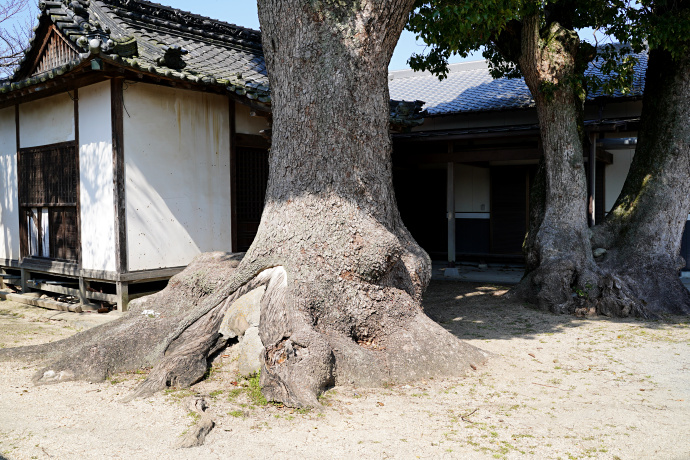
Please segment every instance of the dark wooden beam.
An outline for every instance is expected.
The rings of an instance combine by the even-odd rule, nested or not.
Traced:
[[[597,150],[596,145],[597,133],[590,133],[588,137],[590,142],[588,156],[588,166],[587,164],[588,172],[587,183],[588,205],[588,209],[587,214],[589,227],[593,227],[595,224],[595,198],[596,176],[596,152]]]
[[[107,75],[99,72],[89,72],[87,73],[81,73],[73,78],[64,77],[35,85],[31,87],[26,88],[26,91],[15,91],[4,94],[0,94],[0,109],[9,107],[16,104],[25,103],[41,99],[69,91],[103,81],[109,78]]]
[[[596,125],[590,125],[585,127],[585,131],[588,133],[621,132],[634,131],[639,131],[640,125],[640,119],[634,119],[630,120],[615,121],[606,123],[606,122]]]
[[[266,149],[270,148],[270,143],[263,136],[240,133],[235,134],[236,145],[240,147],[257,148],[261,148]]]
[[[596,151],[596,157],[597,161],[600,161],[607,165],[609,165],[613,164],[613,155],[609,152],[601,148],[597,148]]]
[[[431,131],[424,134],[411,133],[393,135],[393,138],[396,143],[401,142],[412,142],[416,143],[423,142],[443,141],[454,140],[478,140],[504,138],[527,138],[539,136],[540,131],[536,128],[527,130],[490,132],[460,133],[455,134],[449,131],[442,131],[442,134],[435,134]]]
[[[26,215],[24,215],[20,207],[18,214],[19,214],[20,248],[20,260],[27,256],[29,252],[28,243],[28,224],[26,219]],[[15,117],[16,139],[16,158],[17,164],[21,164],[20,157],[21,142],[20,135],[21,131],[20,126],[20,112],[18,103],[15,107]],[[18,201],[21,201],[21,192],[23,188],[23,182],[21,172],[17,170],[18,197]]]
[[[450,160],[447,164],[447,218],[447,246],[448,250],[447,259],[449,268],[455,268],[456,252],[456,230],[455,207],[454,167],[454,163]],[[453,149],[452,142],[448,142],[448,148],[450,152]]]
[[[250,108],[250,109],[262,112],[271,112],[272,109],[270,104],[264,103],[254,100],[249,99],[243,96],[240,96],[234,93],[228,91],[228,97]]]
[[[234,100],[229,97],[229,123],[230,145],[230,190],[231,212],[231,252],[238,252],[238,243],[237,200],[237,171],[236,150],[237,144],[236,121],[236,104]]]
[[[128,272],[127,245],[125,178],[124,136],[123,117],[124,108],[123,93],[123,78],[111,79],[111,112],[112,134],[113,164],[114,190],[115,226],[116,242],[116,269],[119,274]]]
[[[250,111],[250,116],[255,117],[271,118],[272,116],[271,112],[262,110],[254,109]]]
[[[79,95],[78,88],[75,88],[73,98],[74,110],[75,140],[76,170],[77,182],[76,200],[77,240],[77,246],[76,250],[77,254],[77,264],[80,269],[82,266],[82,252],[81,217],[80,194],[81,185],[80,172],[80,141],[79,118]]]
[[[536,160],[541,159],[541,154],[537,148],[527,148],[523,149],[496,149],[455,151],[451,153],[432,152],[421,155],[418,153],[396,155],[397,159],[421,164],[438,163],[446,163],[450,161],[457,163],[480,163],[492,161]]]

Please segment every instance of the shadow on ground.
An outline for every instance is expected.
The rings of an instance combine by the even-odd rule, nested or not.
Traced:
[[[557,333],[567,328],[576,328],[582,326],[585,321],[600,321],[624,323],[632,323],[638,326],[654,329],[674,324],[690,324],[690,317],[669,317],[662,320],[644,320],[636,318],[627,318],[589,317],[585,319],[567,315],[558,315],[533,309],[528,304],[505,298],[508,287],[486,284],[457,281],[432,281],[424,296],[423,303],[426,314],[461,339],[488,339],[496,340],[518,338],[534,338],[540,334]]]

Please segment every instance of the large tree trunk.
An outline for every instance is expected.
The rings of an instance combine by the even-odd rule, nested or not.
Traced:
[[[578,306],[573,293],[595,291],[598,284],[595,264],[590,246],[586,215],[586,185],[584,172],[581,115],[583,102],[574,89],[574,83],[578,68],[576,60],[580,44],[576,33],[555,23],[541,31],[539,16],[535,15],[524,20],[522,26],[522,48],[519,60],[520,69],[535,100],[540,126],[543,159],[532,195],[530,231],[525,243],[526,261],[526,274],[512,293],[548,310],[560,313],[573,313]]]
[[[633,298],[633,302],[620,302],[614,297],[604,298],[597,308],[600,312],[619,315],[634,314],[650,318],[664,313],[690,314],[690,294],[679,280],[678,272],[686,263],[679,255],[681,239],[690,208],[690,60],[687,56],[675,62],[665,50],[651,50],[649,58],[638,143],[634,158],[621,194],[603,224],[595,228],[592,243],[594,248],[606,248],[607,252],[598,265],[605,271],[620,278],[617,282],[609,281],[606,289],[619,290],[624,284],[629,292],[624,296]]]
[[[52,357],[56,359],[36,376],[40,381],[87,377],[101,379],[109,373],[145,364],[155,367],[136,395],[144,395],[171,384],[188,385],[202,377],[207,365],[207,357],[227,341],[217,334],[221,320],[239,296],[259,286],[267,286],[261,301],[260,337],[264,346],[261,382],[266,397],[292,406],[317,405],[317,395],[327,386],[340,383],[368,385],[446,375],[462,375],[470,366],[485,361],[485,353],[461,342],[424,314],[419,302],[431,276],[429,256],[416,244],[399,217],[392,186],[387,65],[414,0],[359,1],[259,0],[259,13],[272,94],[273,120],[270,171],[265,207],[257,237],[240,264],[215,284],[204,281],[214,272],[191,266],[171,283],[171,288],[146,302],[159,316],[142,315],[143,306],[108,328],[72,342]],[[189,298],[185,285],[206,286],[202,300],[170,306],[178,294]],[[46,348],[0,351],[0,356],[37,356]],[[132,330],[138,334],[135,342],[141,359],[128,357]],[[143,326],[156,323],[155,330]]]
[[[430,260],[404,227],[395,202],[391,172],[387,65],[414,1],[410,0],[328,2],[269,0],[259,2],[259,13],[271,86],[274,123],[266,206],[258,234],[246,257],[283,267],[289,279],[284,298],[262,308],[261,337],[265,350],[261,379],[267,397],[292,404],[315,404],[314,396],[326,386],[335,382],[378,384],[388,380],[406,380],[434,374],[443,375],[463,373],[470,361],[482,360],[480,352],[464,345],[426,317],[420,307],[421,296],[430,278]]]

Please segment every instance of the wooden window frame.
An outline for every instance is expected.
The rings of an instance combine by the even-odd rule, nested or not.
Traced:
[[[79,170],[79,157],[77,141],[59,143],[18,149],[17,161],[18,169],[18,199],[20,222],[20,250],[22,259],[28,257],[66,262],[79,264],[81,260],[81,248],[79,190],[80,175]],[[25,159],[26,155],[52,151],[67,150],[66,154],[72,156],[73,165],[70,166],[70,173],[75,175],[68,185],[70,190],[64,190],[65,183],[58,184],[59,191],[57,195],[61,193],[68,195],[68,200],[63,196],[49,197],[51,191],[43,190],[42,200],[31,196],[26,184]],[[48,226],[48,256],[31,255],[29,240],[29,228],[28,217],[33,209],[46,209],[50,224]],[[73,230],[75,235],[73,245],[70,249],[72,258],[58,252],[58,231],[65,228],[56,224],[59,214],[64,213],[60,218],[64,221],[69,210],[73,211]],[[39,244],[46,239],[43,233],[42,212],[38,212],[37,222],[38,238]],[[64,234],[62,240],[67,239]]]

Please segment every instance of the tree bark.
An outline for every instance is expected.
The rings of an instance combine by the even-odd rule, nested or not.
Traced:
[[[521,52],[519,60],[520,69],[535,100],[540,126],[543,160],[532,195],[532,209],[530,219],[530,232],[525,242],[526,273],[519,285],[513,290],[512,294],[526,299],[544,309],[559,313],[573,313],[578,306],[573,295],[579,292],[596,291],[598,283],[595,264],[590,246],[586,215],[586,187],[583,156],[582,107],[583,101],[574,88],[574,81],[577,74],[577,56],[580,44],[576,32],[566,29],[556,22],[544,29],[540,29],[540,17],[535,15],[523,19]]]
[[[259,15],[272,94],[274,124],[266,205],[257,237],[245,258],[269,261],[284,268],[289,282],[281,302],[272,300],[262,311],[260,334],[265,350],[261,382],[267,397],[296,405],[317,403],[314,398],[326,385],[341,382],[377,385],[385,381],[414,379],[429,375],[453,375],[465,371],[470,361],[483,361],[482,354],[460,342],[423,315],[419,302],[430,277],[430,260],[404,227],[395,203],[390,160],[388,72],[387,65],[414,1],[410,0],[370,1],[300,1],[268,0],[259,2]]]
[[[669,52],[662,50],[651,50],[649,59],[638,142],[634,158],[623,188],[612,210],[603,223],[594,229],[591,247],[608,249],[599,263],[601,269],[618,277],[618,282],[609,281],[606,290],[619,290],[624,284],[633,302],[619,302],[615,296],[604,300],[596,307],[600,312],[618,315],[632,314],[645,317],[653,317],[666,313],[690,315],[690,294],[680,281],[677,273],[686,263],[680,256],[681,239],[690,208],[690,79],[690,59],[686,56],[679,60],[673,60]]]
[[[221,320],[239,296],[260,286],[267,286],[261,301],[260,337],[263,344],[261,383],[265,397],[293,406],[316,406],[319,393],[332,384],[378,385],[387,382],[460,375],[486,360],[485,353],[458,340],[424,314],[419,302],[430,278],[430,260],[403,225],[395,201],[392,183],[387,66],[414,0],[258,0],[259,14],[272,95],[273,119],[269,180],[265,206],[257,236],[242,261],[218,267],[223,276],[206,267],[208,256],[202,256],[174,280],[166,291],[134,306],[133,311],[117,323],[55,347],[50,364],[36,375],[39,382],[81,378],[101,379],[113,372],[149,365],[153,370],[134,396],[145,395],[169,385],[185,386],[196,382],[206,370],[208,357],[228,342],[217,334]],[[50,347],[0,351],[0,358],[43,356]],[[187,286],[204,286],[202,297],[191,295]],[[162,312],[149,319],[146,310]]]

